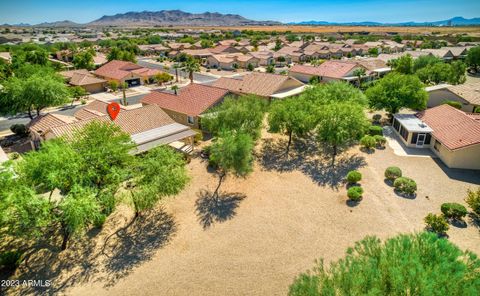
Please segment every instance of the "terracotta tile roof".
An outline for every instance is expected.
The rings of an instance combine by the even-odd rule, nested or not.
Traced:
[[[82,120],[90,119],[96,117],[103,116],[107,115],[105,113],[93,110],[86,108],[82,108],[82,109],[76,112],[75,114],[75,118]]]
[[[142,76],[153,76],[157,74],[162,73],[162,72],[156,69],[142,68],[138,68],[140,69],[135,69],[130,72],[132,72],[138,74]]]
[[[228,90],[223,89],[206,85],[196,84],[191,84],[181,89],[180,89],[177,95],[169,93],[157,91],[153,91],[142,98],[141,103],[144,104],[154,104],[159,106],[162,108],[193,116],[196,116],[201,114],[209,108],[220,101],[224,97],[228,94]]]
[[[356,67],[363,67],[354,62],[348,61],[338,61],[328,60],[323,63],[319,66],[294,65],[290,70],[290,72],[302,73],[305,74],[319,76],[334,78],[343,78]]]
[[[461,97],[470,103],[474,105],[480,105],[480,82],[468,82],[464,84],[454,85],[448,86],[447,89],[452,92]]]
[[[100,53],[95,53],[97,54],[93,57],[93,61],[95,65],[102,65],[108,62],[108,60],[104,54]]]
[[[116,79],[122,79],[127,76],[130,75],[133,70],[141,69],[142,67],[133,63],[124,61],[112,60],[95,71],[95,74],[99,76],[104,77]]]
[[[236,93],[253,94],[266,97],[270,97],[281,89],[284,84],[288,81],[294,80],[299,87],[303,85],[302,83],[295,79],[282,75],[271,74],[265,73],[254,72],[249,74],[242,76],[238,78],[229,78],[223,77],[214,82],[213,86],[226,89]]]
[[[237,52],[239,52],[239,50],[232,47],[228,45],[219,45],[213,48],[210,48],[209,51],[214,54],[220,54],[225,52],[229,49],[233,49]]]
[[[72,78],[74,74],[80,74],[91,75],[91,74],[88,70],[84,69],[79,69],[77,70],[62,71],[58,73],[58,74],[65,78],[70,79]]]
[[[193,57],[198,56],[204,57],[205,56],[211,56],[212,54],[209,49],[186,49],[181,51],[184,53],[193,56]]]
[[[385,61],[378,59],[373,58],[371,59],[362,59],[355,61],[359,64],[366,68],[367,70],[372,71],[376,70],[377,69],[386,68],[388,67]]]
[[[140,108],[128,110],[121,109],[116,119],[113,121],[114,124],[119,126],[122,130],[130,135],[139,133],[170,124],[175,123],[158,105],[148,105]],[[49,130],[55,137],[64,136],[68,138],[72,138],[75,132],[79,130],[91,121],[96,120],[103,122],[112,122],[112,121],[108,115],[94,117],[89,119],[73,122],[68,124],[58,125],[50,128]]]
[[[107,109],[109,103],[98,99],[93,101],[78,111],[74,114],[74,117],[80,119],[90,118],[92,113],[92,112],[96,112],[97,114],[106,115],[108,114]],[[126,110],[126,106],[120,105],[120,109]],[[89,110],[88,114],[85,114],[85,109]]]
[[[464,112],[446,104],[445,104],[417,113],[416,116],[426,123],[429,127],[433,129],[432,135],[445,146],[449,149],[452,150],[458,149],[473,145],[480,144],[480,122],[471,117]]]
[[[90,74],[74,73],[69,82],[72,85],[77,86],[81,86],[95,84],[102,83],[106,83],[106,80],[95,77]]]
[[[29,130],[36,132],[41,134],[42,133],[53,127],[59,126],[77,121],[75,117],[61,115],[52,113],[49,113],[44,115],[39,116],[33,119],[28,125]]]

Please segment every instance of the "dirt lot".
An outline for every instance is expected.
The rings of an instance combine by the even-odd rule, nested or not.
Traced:
[[[357,26],[290,26],[286,25],[284,26],[252,26],[230,27],[179,27],[175,29],[187,29],[220,30],[248,30],[272,32],[273,31],[281,32],[290,31],[296,33],[331,33],[354,32],[363,32],[380,33],[395,32],[405,34],[420,34],[436,32],[443,34],[450,34],[473,33],[472,36],[480,36],[480,27],[379,27]]]
[[[123,206],[108,222],[103,231],[95,236],[97,245],[85,243],[81,252],[71,250],[61,254],[61,260],[51,260],[49,264],[41,264],[53,254],[44,249],[40,259],[29,261],[30,273],[25,270],[21,278],[51,279],[54,286],[47,291],[58,294],[83,295],[285,295],[289,285],[297,274],[312,267],[315,259],[322,257],[329,261],[342,257],[347,247],[369,234],[385,238],[401,232],[419,231],[423,229],[423,217],[429,212],[439,212],[440,204],[447,201],[463,202],[467,189],[480,185],[480,172],[449,170],[431,158],[414,158],[395,156],[389,147],[368,154],[353,148],[339,156],[334,170],[329,165],[329,159],[317,158],[317,148],[308,143],[298,142],[287,159],[284,154],[285,140],[266,134],[257,149],[258,156],[254,172],[245,179],[227,178],[221,188],[222,198],[217,203],[209,197],[217,184],[217,177],[208,170],[200,158],[194,158],[188,167],[192,181],[180,195],[165,202],[163,206],[126,230],[113,236],[104,244],[108,234],[129,222],[131,211]],[[383,172],[390,165],[399,165],[406,175],[416,180],[419,188],[417,197],[413,199],[398,197],[384,181]],[[478,227],[469,221],[465,228],[452,227],[448,233],[454,243],[480,254],[480,235]],[[359,168],[365,178],[360,182],[365,190],[364,198],[359,205],[348,204],[343,179],[348,170]],[[294,152],[302,150],[302,157]]]

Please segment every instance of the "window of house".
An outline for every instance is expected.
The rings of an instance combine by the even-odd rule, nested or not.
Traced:
[[[426,134],[425,142],[423,143],[427,144],[430,144],[431,142],[431,134],[429,133]]]
[[[418,136],[418,133],[413,133],[412,136],[411,144],[416,144]]]
[[[393,126],[395,130],[399,131],[400,124],[399,123],[397,119],[394,119]]]
[[[187,116],[187,122],[192,125],[194,124],[194,117],[192,116]]]

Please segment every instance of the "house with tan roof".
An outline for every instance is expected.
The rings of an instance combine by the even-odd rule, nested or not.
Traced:
[[[317,78],[320,82],[343,81],[355,82],[359,79],[354,73],[356,69],[364,69],[368,77],[372,73],[364,66],[356,62],[352,61],[348,61],[328,60],[318,66],[296,65],[290,68],[289,72],[289,76],[299,80],[306,83],[310,82],[312,78]]]
[[[249,63],[256,67],[259,65],[259,60],[253,56],[249,54],[246,55],[242,53],[233,53],[231,54],[215,54],[207,57],[206,62],[206,66],[209,67],[219,69],[230,70],[239,68],[246,69]]]
[[[135,149],[132,153],[141,153],[160,145],[171,144],[178,141],[182,142],[186,145],[181,146],[183,151],[189,152],[193,150],[193,137],[197,134],[193,130],[186,126],[176,122],[165,113],[161,108],[156,105],[150,105],[137,108],[121,108],[119,113],[115,120],[111,120],[106,110],[107,102],[95,101],[76,113],[75,116],[66,116],[50,113],[40,117],[32,122],[29,127],[32,143],[35,148],[39,147],[41,142],[47,140],[59,137],[63,137],[67,139],[73,139],[78,131],[92,121],[96,121],[115,124],[123,131],[128,134],[136,145]],[[101,106],[106,108],[100,111]]]
[[[142,54],[142,55],[146,56],[151,55],[165,55],[167,51],[168,53],[169,48],[166,47],[161,44],[148,44],[144,45],[138,45],[139,48]]]
[[[228,45],[217,45],[216,47],[207,49],[213,54],[219,54],[236,53],[240,53],[240,50],[232,46]]]
[[[138,86],[143,84],[147,81],[151,81],[155,75],[163,72],[155,69],[146,68],[138,65],[131,62],[115,60],[113,60],[108,63],[102,66],[95,71],[95,75],[108,81],[115,81],[120,84],[121,83],[127,83],[128,87]]]
[[[480,119],[476,116],[462,111],[445,104],[414,114],[394,114],[393,129],[405,146],[413,148],[427,148],[433,151],[443,162],[447,167],[452,168],[469,169],[480,170]]]
[[[79,86],[83,88],[87,92],[91,94],[94,93],[103,92],[105,89],[107,81],[103,79],[96,77],[87,70],[83,69],[78,69],[80,70],[75,70],[65,71],[58,73],[63,77],[64,77],[69,84],[73,86]]]
[[[283,75],[255,72],[253,72],[242,76],[231,78],[223,77],[215,81],[212,85],[221,88],[226,89],[235,94],[241,95],[246,94],[251,94],[266,98],[273,99],[278,98],[276,99],[284,98],[300,94],[304,90],[305,86],[302,82],[294,78]]]
[[[480,110],[480,82],[467,82],[467,83],[456,85],[443,84],[427,87],[425,88],[429,95],[429,99],[427,103],[427,107],[430,108],[443,104],[446,101],[454,101],[458,102],[462,104],[461,110],[468,112],[474,112]]]
[[[201,129],[201,115],[205,113],[211,108],[221,103],[228,94],[228,90],[206,85],[192,83],[185,87],[179,90],[176,94],[163,91],[153,91],[142,98],[141,103],[144,105],[157,105],[173,119],[177,122],[191,127],[197,129]]]

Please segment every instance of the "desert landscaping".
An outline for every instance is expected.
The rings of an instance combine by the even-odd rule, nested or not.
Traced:
[[[25,279],[33,272],[39,278],[52,280],[52,286],[48,291],[54,294],[83,295],[133,295],[285,295],[290,284],[297,274],[311,267],[315,259],[324,258],[326,262],[342,257],[349,246],[368,235],[385,238],[401,233],[424,230],[423,218],[429,212],[437,212],[443,202],[462,202],[468,189],[480,184],[480,176],[474,171],[448,169],[440,162],[428,157],[404,157],[395,155],[389,145],[383,150],[366,153],[355,147],[341,153],[335,168],[330,167],[330,160],[320,158],[308,141],[296,141],[288,157],[284,155],[285,139],[263,131],[263,135],[256,148],[256,159],[253,173],[243,180],[228,175],[222,187],[219,202],[212,201],[211,195],[219,179],[208,170],[205,161],[195,156],[188,166],[191,183],[177,196],[168,199],[155,210],[141,218],[143,223],[136,223],[125,231],[120,230],[131,220],[132,211],[123,206],[108,220],[95,240],[76,244],[56,257],[44,249],[28,262],[29,271],[23,270]],[[418,181],[418,190],[415,198],[407,198],[396,195],[391,187],[384,182],[383,171],[389,165],[398,165],[409,176]],[[448,233],[449,240],[461,247],[479,254],[478,226],[467,219],[467,226],[452,227]],[[348,171],[357,168],[363,174],[362,185],[366,191],[360,204],[350,204],[346,196],[345,176]],[[48,255],[53,258],[48,265],[41,264]],[[301,148],[303,157],[297,153]],[[117,230],[117,234],[107,237]]]

